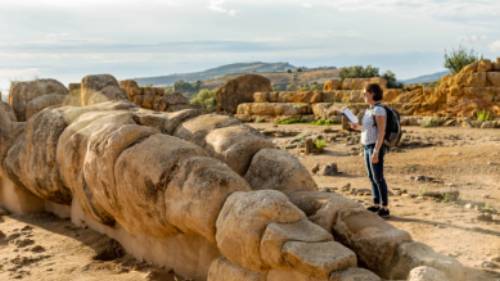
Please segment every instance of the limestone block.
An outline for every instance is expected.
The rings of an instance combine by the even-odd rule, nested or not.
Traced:
[[[283,259],[282,248],[287,241],[321,242],[334,240],[331,234],[317,225],[306,219],[303,219],[294,223],[270,223],[267,227],[263,235],[260,246],[261,257],[270,267],[282,267],[286,266]]]
[[[275,148],[275,147],[271,140],[267,139],[255,130],[252,128],[245,125],[237,125],[228,127],[216,129],[210,132],[206,137],[206,147],[213,155],[226,163],[238,174],[243,175],[247,172],[251,161],[255,154],[262,149],[267,148]]]
[[[464,272],[463,266],[455,259],[435,252],[431,247],[419,242],[407,242],[400,245],[397,250],[396,259],[391,268],[388,276],[393,279],[404,279],[412,269],[421,266],[427,266],[435,268],[446,274],[450,280],[463,280]]]
[[[285,151],[276,149],[262,149],[254,155],[245,177],[253,189],[275,189],[283,191],[312,191],[317,190],[317,186],[309,172],[296,158]]]
[[[206,143],[205,138],[209,132],[215,129],[220,128],[228,127],[234,125],[240,124],[241,122],[234,118],[228,116],[215,114],[204,114],[191,119],[183,123],[177,127],[173,135],[177,137],[194,143],[200,146],[204,147]]]
[[[333,228],[333,235],[337,238],[345,245],[356,252],[360,260],[367,268],[372,270],[382,277],[386,277],[397,252],[397,248],[403,243],[411,240],[410,235],[406,232],[398,229],[394,227],[375,214],[365,210],[355,209],[343,209],[338,212],[338,216]]]
[[[286,223],[293,223],[305,218],[304,213],[290,202],[284,194],[278,191],[272,190],[258,190],[260,191],[242,192],[235,192],[228,197],[221,211],[217,220],[217,232],[216,237],[217,245],[222,254],[229,260],[251,270],[258,271],[268,269],[268,266],[261,260],[260,245],[262,236],[268,224],[273,222]]]
[[[169,222],[185,233],[194,233],[200,235],[211,242],[215,242],[216,225],[216,221],[226,199],[230,194],[236,191],[250,191],[251,189],[247,182],[239,176],[227,165],[213,158],[205,157],[190,157],[187,155],[177,164],[178,168],[167,187],[164,194],[166,211],[166,217]]]
[[[372,272],[366,269],[362,268],[353,267],[342,271],[334,272],[330,275],[330,277],[329,281],[381,281],[381,278]]]
[[[450,281],[454,279],[449,279],[440,271],[434,268],[426,266],[422,266],[420,267],[414,268],[410,273],[407,279],[409,281]]]
[[[341,244],[335,241],[323,242],[309,242],[289,241],[284,244],[283,249],[284,259],[292,268],[311,275],[321,277],[328,277],[331,272],[343,270],[357,265],[357,259],[355,253]]]

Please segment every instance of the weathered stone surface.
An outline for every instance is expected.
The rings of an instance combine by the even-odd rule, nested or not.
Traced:
[[[335,90],[337,90],[341,89],[342,85],[342,81],[340,80],[329,80],[325,82],[323,86],[323,91],[327,92]]]
[[[197,146],[174,137],[159,134],[155,134],[130,147],[122,152],[118,158],[114,167],[116,178],[116,186],[120,188],[116,196],[122,207],[121,213],[124,221],[120,223],[131,233],[146,233],[156,236],[170,235],[178,230],[168,222],[166,211],[167,209],[165,195],[168,185],[175,173],[181,160],[197,156],[206,156],[205,151]],[[145,215],[149,218],[144,220]]]
[[[112,76],[108,74],[102,74],[100,75],[89,75],[82,78],[81,87],[81,105],[83,106],[95,104],[108,101],[127,100],[127,97],[123,90],[119,86],[118,81]]]
[[[333,271],[330,277],[329,281],[381,281],[381,278],[372,272],[366,269],[362,268],[353,267],[342,271],[334,272]]]
[[[241,123],[240,121],[234,118],[228,116],[215,114],[205,114],[191,119],[185,122],[178,126],[173,135],[177,137],[194,143],[202,147],[206,145],[205,137],[213,130],[218,128],[222,128],[231,126],[236,125]]]
[[[409,281],[446,281],[457,280],[455,279],[449,279],[440,271],[434,268],[426,266],[421,266],[415,268],[411,270],[407,279]]]
[[[116,174],[114,169],[117,159],[123,151],[133,145],[138,143],[152,135],[160,132],[152,128],[136,125],[130,116],[127,121],[121,122],[96,122],[91,126],[92,131],[88,137],[85,157],[82,168],[83,174],[86,184],[87,190],[86,194],[92,194],[92,200],[97,205],[103,208],[112,218],[119,218],[123,216],[122,209],[126,207],[121,205],[118,199],[118,193],[121,192],[121,187],[117,186],[115,179],[122,174]]]
[[[26,114],[25,112],[26,119],[28,119],[35,114],[45,108],[51,106],[62,106],[66,98],[68,98],[68,95],[54,94],[48,94],[50,95],[45,95],[37,97],[28,102],[26,106]]]
[[[347,78],[342,81],[342,89],[345,90],[362,90],[369,84],[374,83],[379,84],[382,88],[386,88],[387,86],[387,82],[384,78],[378,77],[373,77],[371,78]]]
[[[48,110],[36,115],[27,122],[26,127],[24,131],[15,142],[15,144],[10,148],[4,163],[8,174],[15,183],[20,183],[40,198],[62,204],[70,204],[72,196],[70,190],[62,183],[56,163],[56,152],[58,140],[63,131],[67,125],[64,116],[61,111],[53,110]]]
[[[260,150],[266,148],[273,148],[275,147],[271,140],[267,139],[255,130],[245,125],[238,125],[212,130],[206,137],[206,146],[213,155],[226,163],[238,174],[243,175],[246,173],[254,155]]]
[[[57,81],[53,79],[41,79],[32,81],[24,82],[16,82],[12,83],[9,94],[9,103],[15,111],[17,119],[20,121],[24,121],[27,120],[26,112],[26,108],[29,102],[38,97],[46,95],[68,95],[68,90],[64,85]]]
[[[250,191],[251,189],[247,182],[236,174],[225,164],[212,158],[206,157],[190,157],[186,154],[186,158],[177,163],[178,167],[165,192],[166,217],[169,222],[185,233],[194,233],[202,236],[210,242],[215,242],[216,222],[218,216],[227,197],[232,193],[236,191]]]
[[[285,151],[274,149],[261,149],[253,158],[246,174],[245,178],[254,189],[275,189],[288,192],[295,191],[312,191],[317,190],[316,184],[307,170],[297,159]]]
[[[223,111],[234,114],[239,104],[249,102],[253,102],[253,93],[261,91],[272,91],[270,80],[260,75],[248,74],[236,78],[229,81],[216,92],[217,108],[218,111]]]
[[[357,265],[356,254],[352,251],[336,241],[322,242],[310,242],[288,241],[283,246],[284,260],[293,268],[311,275],[321,277],[328,277],[332,271],[336,271],[343,270]]]
[[[259,190],[261,191],[241,192],[235,192],[228,197],[221,211],[217,220],[217,230],[216,239],[218,248],[227,259],[244,267],[256,271],[261,271],[269,267],[262,261],[260,251],[260,241],[267,225],[272,222],[287,223],[293,223],[305,218],[304,213],[290,202],[284,194],[278,191],[272,190]]]
[[[282,247],[288,241],[320,242],[328,241],[332,241],[333,239],[332,235],[322,228],[306,219],[303,219],[294,223],[269,223],[263,235],[260,246],[260,251],[262,260],[271,267],[282,267],[286,266],[283,259]]]
[[[311,104],[312,111],[314,115],[315,119],[331,120],[340,121],[340,118],[341,112],[339,108],[335,106],[332,106],[332,103],[316,103],[312,105]]]
[[[310,104],[302,103],[240,103],[237,108],[237,114],[241,115],[270,116],[295,116],[308,114],[312,113]]]
[[[16,122],[17,120],[15,113],[11,106],[9,104],[2,101],[0,101],[0,119],[2,122],[0,128],[0,130],[6,128],[6,126],[2,125],[6,123],[2,123],[8,121],[11,122]]]
[[[386,277],[393,262],[398,248],[403,243],[411,240],[410,235],[406,232],[398,229],[389,224],[377,215],[369,211],[357,209],[343,209],[338,212],[338,216],[333,228],[333,235],[337,238],[345,245],[356,252],[361,262],[382,277]]]
[[[0,175],[2,174],[7,175],[8,172],[4,170],[4,160],[8,152],[11,147],[15,142],[19,135],[24,132],[25,124],[24,122],[16,122],[16,117],[14,112],[12,108],[6,103],[0,101]]]
[[[302,210],[303,210],[311,221],[325,229],[326,231],[331,232],[341,210],[348,210],[352,209],[363,210],[363,206],[354,201],[335,193],[325,192],[292,192],[287,194],[292,202]]]
[[[57,163],[62,181],[71,191],[75,200],[77,200],[85,213],[97,221],[109,225],[113,225],[115,221],[109,212],[105,211],[104,207],[98,203],[90,188],[84,175],[84,164],[87,155],[89,140],[93,134],[97,132],[108,124],[112,124],[115,126],[135,124],[131,113],[126,111],[91,111],[80,115],[73,123],[66,128],[59,138],[57,148]],[[111,166],[103,169],[112,169],[115,167]]]
[[[500,72],[488,72],[487,75],[487,79],[490,85],[496,87],[500,87]]]
[[[232,263],[221,257],[212,262],[209,269],[207,281],[266,281],[266,276],[262,273],[250,271]]]
[[[388,276],[393,279],[403,279],[407,276],[411,269],[420,266],[427,266],[435,268],[446,274],[450,280],[463,280],[464,272],[464,268],[456,259],[437,253],[430,247],[419,242],[406,242],[408,243],[403,243],[398,247],[395,261],[391,267]]]

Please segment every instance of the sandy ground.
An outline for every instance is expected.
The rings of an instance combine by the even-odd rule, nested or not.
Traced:
[[[500,130],[449,128],[425,128],[410,127],[406,130],[403,148],[386,155],[386,178],[392,194],[390,198],[392,217],[387,221],[411,233],[413,239],[430,245],[438,252],[455,257],[469,269],[468,280],[500,280],[500,215],[496,212],[500,211]],[[0,217],[0,280],[128,280],[184,280],[171,273],[126,255],[106,237],[91,230],[74,227],[70,221],[59,219],[49,214],[17,216],[3,213]],[[287,125],[264,124],[250,124],[273,138],[276,144],[299,157],[300,161],[311,171],[318,164],[320,171],[314,178],[322,189],[340,193],[366,204],[370,203],[369,184],[365,172],[356,135],[344,132],[337,126]],[[313,135],[320,135],[327,140],[328,145],[322,154],[305,155],[300,147],[292,148],[298,139]],[[332,176],[322,176],[321,167],[334,162],[338,168],[338,173]],[[435,192],[452,192],[459,191],[458,199],[447,196],[441,201],[428,196]]]

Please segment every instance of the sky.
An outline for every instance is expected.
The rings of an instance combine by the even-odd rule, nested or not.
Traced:
[[[110,73],[119,79],[153,76],[199,71],[229,63],[258,61],[271,62],[288,62],[294,65],[310,67],[324,66],[375,65],[383,71],[391,69],[400,80],[443,70],[443,53],[462,46],[473,49],[487,58],[494,59],[500,55],[500,1],[496,0],[299,0],[146,0],[1,0],[0,15],[0,89],[6,89],[11,81],[41,78],[55,78],[64,83],[77,82],[87,74]]]

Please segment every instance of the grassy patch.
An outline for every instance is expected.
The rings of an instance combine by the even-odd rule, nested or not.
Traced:
[[[325,139],[315,139],[313,143],[314,143],[315,148],[319,151],[323,151],[323,150],[327,145],[327,143]]]
[[[336,123],[332,120],[328,119],[318,119],[320,120],[315,120],[311,122],[310,123],[310,124],[320,126],[326,126],[335,124]]]
[[[489,111],[483,110],[478,112],[477,113],[477,120],[481,122],[483,122],[487,121],[492,120],[492,117]]]

